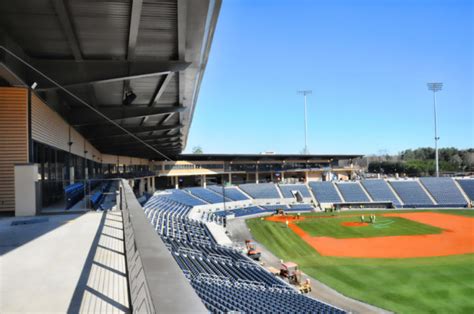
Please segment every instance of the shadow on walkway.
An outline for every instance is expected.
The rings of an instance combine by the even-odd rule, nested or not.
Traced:
[[[102,216],[97,232],[90,249],[79,280],[68,308],[68,313],[90,312],[125,313],[129,313],[129,299],[126,270],[122,216],[120,211],[105,211]]]

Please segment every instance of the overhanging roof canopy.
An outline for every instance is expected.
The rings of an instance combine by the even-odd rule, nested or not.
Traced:
[[[168,156],[175,158],[186,145],[187,138],[222,0],[109,0],[105,1],[71,0],[16,0],[0,2],[0,44],[40,70],[83,100],[135,135],[153,143]],[[160,159],[159,155],[131,137],[102,118],[27,66],[0,50],[0,85],[24,86],[38,83],[37,93],[51,106],[103,153]],[[132,92],[136,97],[128,106],[124,100],[126,92]],[[122,139],[126,145],[117,145]]]

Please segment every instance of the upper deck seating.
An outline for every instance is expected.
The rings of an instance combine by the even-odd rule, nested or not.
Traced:
[[[333,182],[323,181],[312,181],[314,182],[309,182],[309,186],[310,186],[317,200],[321,203],[335,203],[342,202],[342,201],[337,192],[336,189],[332,183]]]
[[[279,186],[284,198],[294,198],[292,191],[298,191],[300,192],[302,197],[305,198],[311,198],[311,195],[306,185],[302,184],[280,184]]]
[[[235,187],[225,187],[225,191],[223,191],[222,186],[216,185],[212,185],[207,188],[221,195],[223,195],[224,192],[226,197],[226,198],[230,199],[234,201],[240,201],[249,200],[249,198]]]
[[[458,180],[457,180],[464,192],[468,197],[471,201],[474,201],[474,179],[460,179]]]
[[[188,192],[197,197],[211,204],[222,203],[224,202],[224,197],[221,195],[217,194],[217,193],[202,187],[192,187],[194,188],[190,188],[186,189]],[[226,198],[225,201],[231,201],[230,199]]]
[[[426,177],[424,178],[420,178],[420,180],[425,187],[436,201],[439,205],[459,207],[457,206],[466,206],[467,203],[457,186],[455,184],[452,178],[438,177]]]
[[[381,179],[374,179],[372,180],[362,180],[361,183],[366,189],[374,201],[379,202],[391,202],[394,206],[398,207],[401,205],[397,197],[392,191],[388,185],[387,182]]]
[[[429,197],[422,188],[418,182],[413,180],[414,181],[389,181],[392,186],[399,196],[403,202],[405,207],[433,207],[434,204]]]
[[[242,190],[251,196],[256,199],[271,199],[280,198],[280,194],[279,194],[275,185],[276,184],[270,183],[262,183],[260,184],[243,184],[239,186]]]
[[[367,202],[371,201],[369,199],[362,189],[358,182],[340,182],[335,184],[337,185],[337,186],[342,195],[346,202]]]

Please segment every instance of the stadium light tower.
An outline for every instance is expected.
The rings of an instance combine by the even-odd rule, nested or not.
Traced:
[[[312,90],[299,90],[301,91],[297,91],[297,93],[304,96],[304,129],[305,127],[304,135],[305,139],[304,154],[309,154],[307,143],[307,95],[308,95],[312,94]]]
[[[438,146],[438,142],[439,138],[437,132],[437,117],[436,96],[436,92],[441,91],[443,86],[443,83],[439,82],[430,82],[432,83],[427,83],[428,89],[433,92],[433,101],[434,117],[435,147],[435,161],[436,173],[436,177],[439,177],[439,163]]]

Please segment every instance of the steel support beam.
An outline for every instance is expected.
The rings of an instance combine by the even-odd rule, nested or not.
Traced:
[[[85,60],[81,61],[61,60],[35,60],[34,65],[43,72],[58,83],[66,87],[71,87],[80,86],[86,84],[93,84],[113,82],[154,76],[165,75],[171,72],[182,71],[186,69],[190,64],[189,62],[177,61],[164,61],[160,60],[138,61],[131,62],[122,60]],[[27,79],[27,83],[38,82],[38,90],[57,89],[55,85],[36,73],[31,73]],[[83,70],[88,75],[84,79],[81,74]]]
[[[90,126],[79,128],[80,132],[90,141],[100,140],[104,140],[118,138],[127,138],[131,136],[118,128],[107,125],[100,125],[98,126]],[[154,132],[166,131],[172,129],[178,129],[183,127],[184,125],[176,124],[174,125],[147,126],[133,127],[125,127],[128,131],[136,135],[153,133]]]
[[[186,108],[177,106],[155,107],[150,108],[148,107],[141,107],[137,108],[125,107],[120,107],[106,108],[102,107],[98,110],[105,115],[111,120],[119,120],[159,115],[182,111]],[[101,123],[105,122],[104,118],[98,115],[90,109],[86,108],[77,108],[71,110],[68,115],[68,121],[74,126],[81,126]]]

